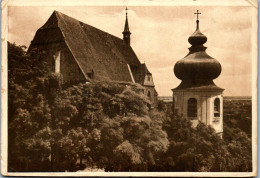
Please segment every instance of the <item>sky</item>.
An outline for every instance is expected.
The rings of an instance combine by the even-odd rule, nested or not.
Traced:
[[[211,7],[173,6],[128,6],[128,20],[131,33],[131,45],[140,61],[145,63],[152,74],[156,90],[160,96],[172,96],[171,89],[177,87],[181,81],[174,76],[173,69],[176,62],[188,54],[189,43],[187,38],[195,31],[196,25],[196,16],[194,13],[198,10],[202,13],[199,17],[200,23],[200,31],[207,36],[208,40],[205,44],[207,48],[206,52],[221,63],[222,71],[219,77],[214,80],[215,84],[224,89],[224,96],[251,96],[252,66],[251,41],[252,25],[252,12],[250,7],[220,6]],[[36,32],[48,19],[55,9],[63,13],[118,37],[122,39],[122,33],[125,21],[125,6],[98,6],[36,7],[8,6],[8,41],[14,42],[18,45],[24,45],[28,47]]]

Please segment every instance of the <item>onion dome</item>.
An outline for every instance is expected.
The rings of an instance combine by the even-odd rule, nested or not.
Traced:
[[[210,56],[205,52],[206,48],[203,44],[207,42],[207,37],[199,31],[199,19],[195,22],[197,23],[197,27],[195,32],[188,38],[189,43],[192,45],[189,49],[189,53],[182,59],[177,62],[174,67],[174,72],[177,78],[181,79],[182,83],[175,89],[183,89],[201,87],[206,88],[204,87],[210,86],[207,88],[214,88],[216,87],[212,80],[217,78],[220,75],[221,71],[221,66],[219,62],[215,59]]]

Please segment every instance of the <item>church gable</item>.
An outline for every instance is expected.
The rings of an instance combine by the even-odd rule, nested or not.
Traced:
[[[52,43],[58,43],[63,42],[65,41],[62,33],[60,29],[58,24],[58,20],[56,14],[56,12],[54,12],[45,24],[39,29],[37,31],[35,35],[33,41],[32,39],[30,47],[37,46],[35,45],[40,45],[44,44],[44,45]],[[29,49],[30,51],[30,48]]]
[[[47,21],[40,29],[46,29],[57,28],[59,26],[58,23],[57,13],[59,12],[55,11],[54,11]]]

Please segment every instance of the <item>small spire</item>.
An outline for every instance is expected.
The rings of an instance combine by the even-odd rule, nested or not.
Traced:
[[[201,14],[199,11],[198,9],[196,13],[193,13],[197,15],[197,21],[196,19],[197,26],[196,28],[198,31],[199,27],[199,14]]]
[[[123,34],[123,38],[124,42],[128,45],[130,45],[130,37],[131,33],[129,29],[128,20],[128,14],[127,9],[128,11],[127,6],[125,10],[126,10],[126,17],[124,31],[122,32]]]
[[[127,9],[128,11],[127,6],[125,10],[126,10],[126,18],[125,23],[124,32],[122,33],[130,33],[128,22],[128,16]]]

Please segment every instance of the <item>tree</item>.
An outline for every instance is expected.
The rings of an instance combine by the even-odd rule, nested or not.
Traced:
[[[48,73],[48,65],[46,64],[45,53],[37,49],[33,49],[28,53],[25,52],[25,47],[17,46],[14,44],[8,43],[8,58],[9,62],[8,69],[9,82],[8,109],[9,114],[8,121],[8,133],[9,137],[8,144],[9,149],[8,152],[9,156],[8,163],[10,171],[49,171],[55,169],[53,165],[55,161],[55,157],[61,153],[57,146],[58,141],[66,134],[69,128],[70,117],[71,117],[78,112],[69,102],[61,98],[61,93],[60,76]],[[58,170],[65,170],[60,168],[62,166],[56,165]],[[56,164],[60,163],[57,160]]]
[[[89,84],[79,84],[79,85],[67,88],[63,93],[63,98],[71,101],[77,109],[79,111],[76,117],[72,118],[71,122],[74,127],[82,127],[90,133],[94,131],[100,135],[97,140],[93,136],[87,140],[87,144],[91,151],[86,155],[85,160],[91,161],[97,164],[100,168],[104,168],[108,171],[135,171],[145,170],[147,166],[153,162],[154,156],[159,152],[166,151],[168,146],[167,134],[162,129],[160,118],[151,119],[148,115],[148,110],[147,105],[149,102],[146,97],[140,91],[141,89],[139,85],[102,82],[93,82]],[[120,156],[127,156],[130,161],[125,165],[125,160]],[[135,150],[140,150],[140,152],[132,152],[133,148]]]
[[[130,116],[124,116],[126,117],[119,116],[113,119],[112,124],[109,119],[103,126],[101,134],[104,134],[104,137],[101,137],[101,142],[102,140],[104,150],[109,151],[103,157],[102,163],[107,166],[106,170],[111,171],[146,171],[150,166],[155,164],[155,159],[159,153],[164,152],[167,150],[169,144],[167,139],[167,135],[161,128],[160,124],[147,116],[142,117],[138,117],[135,115]]]
[[[190,120],[180,116],[168,106],[161,103],[159,109],[148,110],[149,100],[142,92],[143,88],[139,84],[112,82],[101,82],[81,83],[69,86],[61,83],[63,76],[49,72],[45,52],[38,49],[33,49],[29,53],[25,53],[25,47],[8,43],[8,74],[9,78],[8,83],[9,90],[8,101],[8,171],[75,171],[93,166],[109,171],[215,171],[252,171],[252,148],[250,136],[242,131],[249,131],[243,127],[239,128],[242,122],[233,119],[225,122],[223,140],[216,134],[214,129],[200,122],[197,127],[192,127]],[[238,116],[240,112],[249,114],[241,107],[243,111],[232,111],[234,115]],[[236,127],[231,127],[233,122],[237,122]]]
[[[32,169],[36,169],[39,162],[35,161],[34,153],[35,153],[45,155],[48,146],[39,141],[33,143],[43,146],[42,153],[38,147],[32,146],[31,138],[35,136],[36,133],[43,129],[50,119],[49,108],[44,96],[43,83],[43,78],[46,71],[46,67],[44,60],[45,55],[43,51],[38,53],[34,50],[27,54],[24,46],[17,46],[14,44],[8,43],[8,89],[9,87],[8,96],[8,133],[9,137],[8,144],[8,168],[12,171],[24,171],[28,170],[30,165],[36,165]],[[47,159],[41,157],[41,161],[43,162]],[[32,148],[35,148],[34,152],[30,152]],[[41,169],[46,169],[46,167],[42,167]],[[18,149],[23,148],[25,149]]]
[[[250,164],[251,166],[251,160],[250,156],[251,152],[251,141],[247,138],[246,134],[237,134],[235,141],[232,143],[227,142],[216,134],[214,129],[200,122],[195,128],[191,127],[190,121],[175,114],[173,115],[166,115],[162,117],[166,118],[164,120],[163,128],[166,130],[170,144],[169,148],[166,153],[161,156],[162,159],[158,162],[156,169],[158,171],[187,171],[191,172],[196,171],[206,171],[210,172],[229,171],[251,171]]]

